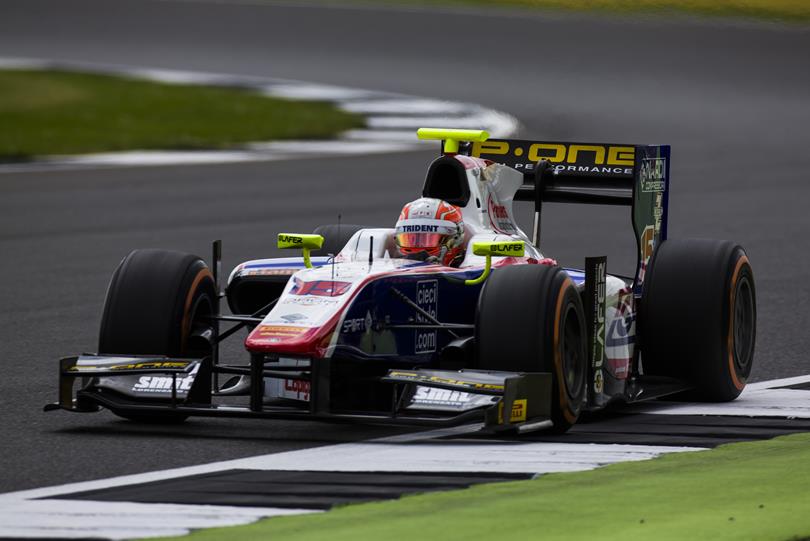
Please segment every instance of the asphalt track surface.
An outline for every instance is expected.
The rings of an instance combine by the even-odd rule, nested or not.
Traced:
[[[475,102],[517,115],[524,127],[521,135],[564,140],[665,143],[673,145],[670,235],[727,238],[741,242],[752,258],[758,285],[759,330],[754,380],[808,373],[810,342],[810,242],[810,182],[810,72],[807,68],[810,29],[766,24],[547,15],[537,13],[360,9],[217,2],[78,0],[74,1],[4,0],[0,6],[0,55],[272,76]],[[271,255],[277,230],[309,230],[342,214],[344,222],[391,225],[403,203],[417,197],[430,153],[421,152],[381,156],[190,167],[164,167],[5,174],[0,177],[0,351],[2,418],[0,492],[383,436],[396,429],[285,422],[194,420],[180,427],[153,427],[118,421],[109,413],[85,416],[40,412],[56,395],[56,358],[94,348],[106,283],[117,262],[133,247],[165,247],[207,255],[212,238],[224,239],[226,268],[246,259]],[[586,255],[609,255],[609,270],[632,273],[634,244],[627,209],[548,207],[544,221],[544,252],[574,266]]]

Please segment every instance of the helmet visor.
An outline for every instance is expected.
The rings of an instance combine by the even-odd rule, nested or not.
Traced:
[[[401,233],[397,235],[397,241],[399,246],[403,248],[435,248],[441,246],[445,240],[446,235],[439,233],[431,233],[420,232],[416,233]]]

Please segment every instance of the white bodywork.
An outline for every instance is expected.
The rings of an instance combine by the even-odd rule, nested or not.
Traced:
[[[368,228],[354,234],[339,254],[313,269],[300,269],[300,259],[288,259],[291,263],[288,271],[295,269],[279,301],[258,326],[281,330],[282,341],[285,327],[299,333],[301,329],[318,328],[338,317],[338,330],[344,324],[345,300],[374,276],[406,271],[415,262],[398,258],[394,228]],[[469,202],[462,210],[465,226],[467,249],[460,268],[483,268],[486,258],[472,253],[473,244],[480,241],[525,240],[525,259],[542,260],[543,256],[517,224],[513,212],[513,198],[523,182],[523,175],[510,167],[460,155],[458,160],[465,165],[470,194]],[[606,369],[619,378],[626,378],[632,355],[635,330],[632,294],[623,280],[608,275],[606,297]],[[267,384],[266,393],[267,398],[309,399],[309,388],[305,382],[277,380]],[[335,296],[320,294],[290,295],[290,290],[304,283],[331,282],[350,283],[345,292]],[[262,270],[252,271],[244,268],[249,265],[259,266],[264,262],[277,265],[280,259],[249,261],[233,270],[231,280],[238,274],[261,274]],[[298,364],[300,359],[281,357],[283,363]],[[492,262],[496,267],[503,258],[495,257]],[[441,274],[443,267],[435,264],[435,271]],[[337,331],[332,338],[332,348],[338,337]],[[577,283],[582,280],[572,275]],[[420,272],[428,269],[423,265]]]

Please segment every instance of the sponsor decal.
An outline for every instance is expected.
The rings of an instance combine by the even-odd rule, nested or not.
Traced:
[[[299,245],[303,244],[303,237],[294,235],[290,235],[278,234],[278,242],[283,243],[295,245]]]
[[[642,192],[663,192],[665,189],[666,158],[646,158],[641,160],[639,175],[640,183]]]
[[[632,174],[632,169],[624,168],[599,167],[591,166],[570,166],[554,165],[554,170],[558,172],[584,173],[593,174],[602,174],[614,176],[623,176]]]
[[[326,306],[339,304],[340,299],[328,297],[310,296],[289,296],[284,298],[284,300],[280,301],[280,304],[285,305],[312,306]]]
[[[418,387],[413,399],[413,404],[440,406],[460,408],[472,400],[475,395],[466,392],[451,390],[428,387]]]
[[[592,306],[593,310],[592,319],[595,325],[591,342],[591,356],[593,368],[598,369],[602,367],[605,355],[605,338],[606,288],[606,264],[603,258],[593,267],[594,271],[595,290],[593,294]]]
[[[282,326],[278,325],[260,325],[257,330],[260,337],[294,337],[304,333],[309,329],[305,327]]]
[[[510,243],[504,243],[492,244],[490,247],[491,252],[494,254],[517,255],[521,255],[524,251],[524,244],[521,242],[512,242]]]
[[[633,322],[633,317],[617,317],[611,321],[611,322],[606,341],[607,348],[611,348],[616,347],[623,346],[635,343],[635,338],[630,332]]]
[[[490,210],[492,214],[495,218],[502,219],[508,219],[508,214],[505,207],[501,205],[492,204],[492,200],[490,199],[491,204],[490,206]]]
[[[588,348],[591,365],[590,371],[593,375],[593,383],[589,391],[592,400],[599,402],[605,399],[602,395],[604,390],[603,369],[606,353],[606,329],[607,307],[606,298],[607,290],[606,257],[587,257],[585,267],[585,307],[588,320]]]
[[[609,373],[616,379],[621,380],[627,379],[629,372],[630,358],[608,358],[606,365]]]
[[[408,217],[409,219],[418,218],[434,218],[435,211],[435,207],[428,205],[420,205],[415,207],[410,207]]]
[[[431,233],[439,231],[439,226],[435,225],[403,225],[398,228],[398,233],[428,232]]]
[[[651,225],[644,228],[641,236],[642,256],[642,261],[646,266],[653,253],[655,245],[655,239],[656,235],[655,226]]]
[[[369,310],[364,318],[345,319],[342,328],[342,332],[346,334],[369,331],[372,329],[373,321]]]
[[[495,384],[467,381],[424,374],[420,374],[415,372],[397,371],[390,371],[389,377],[405,380],[428,383],[434,383],[459,386],[475,390],[478,389],[482,390],[503,391],[505,387],[501,384]]]
[[[165,369],[183,369],[188,367],[193,362],[189,361],[144,361],[146,362],[123,363],[122,364],[93,366],[86,365],[74,366],[68,370],[79,372],[83,371],[106,370],[114,371],[117,370],[147,370],[152,369],[156,370]]]
[[[604,390],[604,379],[602,369],[598,369],[594,374],[594,379],[593,386],[594,390],[597,394],[601,394]]]
[[[190,373],[181,377],[176,377],[174,383],[172,377],[164,375],[156,376],[150,376],[146,375],[139,377],[138,381],[131,387],[131,391],[139,393],[171,393],[173,384],[175,388],[178,393],[186,393],[190,391],[200,365],[196,365]]]
[[[519,170],[530,171],[534,169],[536,163],[541,160],[546,160],[552,163],[556,171],[562,172],[595,174],[614,177],[632,177],[636,149],[629,145],[615,145],[568,143],[540,142],[521,140],[492,140],[473,143],[472,155],[478,157],[505,164]]]
[[[244,270],[240,272],[240,276],[287,276],[291,275],[295,273],[297,269],[252,269],[248,270]]]
[[[631,289],[627,288],[618,291],[618,300],[606,335],[606,354],[607,360],[606,364],[608,373],[617,379],[626,379],[629,374],[632,347],[635,343],[635,334],[634,330],[635,316],[633,312],[633,297]]]
[[[162,393],[171,392],[172,388],[172,377],[164,376],[141,376],[138,381],[132,386],[132,391],[144,393]],[[181,377],[176,379],[176,388],[178,392],[187,392],[191,389],[194,379],[193,375]]]
[[[310,399],[311,385],[310,381],[295,380],[285,379],[283,382],[283,391],[279,394],[285,398],[307,401]]]
[[[265,386],[265,397],[269,399],[281,398],[294,400],[309,401],[311,391],[310,382],[292,379],[269,378],[265,378],[264,382]],[[302,358],[282,357],[278,358],[278,366],[285,367],[308,366],[310,362],[309,359]]]
[[[527,399],[516,399],[512,405],[509,422],[512,423],[519,422],[523,422],[527,420]],[[499,402],[498,419],[498,423],[504,423],[503,411],[504,407],[503,401]]]
[[[438,305],[438,280],[426,280],[416,282],[416,304],[435,319],[437,315]],[[437,348],[437,330],[425,330],[415,329],[415,354],[435,352]],[[428,324],[433,323],[417,312],[414,321],[418,324]]]
[[[308,320],[308,316],[300,313],[293,313],[291,314],[285,314],[278,317],[288,323],[294,323],[300,321]]]
[[[663,192],[657,192],[655,198],[653,210],[654,226],[655,233],[658,234],[661,228],[663,217],[664,212],[663,205]]]
[[[301,281],[296,278],[293,287],[290,289],[289,294],[302,296],[307,295],[330,297],[339,296],[345,294],[352,286],[352,282],[347,282],[328,280],[321,280],[306,282]]]
[[[498,231],[503,233],[510,234],[515,233],[517,229],[510,218],[506,207],[498,203],[492,195],[490,195],[488,201],[487,207],[491,225]]]

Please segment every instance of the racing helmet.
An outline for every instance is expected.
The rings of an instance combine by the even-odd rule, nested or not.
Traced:
[[[455,266],[463,256],[465,232],[461,209],[442,200],[433,198],[420,198],[405,205],[396,224],[396,244],[402,258],[438,263],[447,266]]]

